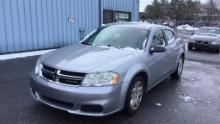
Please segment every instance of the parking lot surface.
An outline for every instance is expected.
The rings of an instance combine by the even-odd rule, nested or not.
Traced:
[[[29,78],[30,72],[34,69],[35,63],[38,57],[29,57],[25,58],[4,61],[0,61],[0,79],[1,84],[0,89],[0,124],[7,124],[45,124],[51,123],[56,124],[67,124],[71,123],[78,124],[87,124],[85,123],[93,124],[93,123],[97,124],[101,123],[110,124],[114,123],[121,124],[162,124],[219,124],[220,122],[220,83],[220,66],[216,65],[212,65],[186,61],[182,79],[178,81],[168,78],[149,92],[145,97],[143,101],[143,105],[140,110],[136,115],[129,117],[122,112],[110,116],[99,118],[79,116],[74,115],[58,110],[52,108],[37,102],[32,99],[29,93]]]
[[[208,51],[196,50],[191,51],[193,50],[189,51],[187,51],[186,58],[187,60],[200,62],[212,64],[220,64],[220,54],[218,53]]]
[[[186,59],[192,61],[207,63],[212,64],[220,64],[220,53],[215,52],[208,50],[210,51],[206,50],[188,50],[187,46],[188,46],[187,40],[186,42],[185,40],[186,52]]]

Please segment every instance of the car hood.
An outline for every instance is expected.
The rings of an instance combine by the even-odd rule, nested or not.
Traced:
[[[102,47],[98,47],[86,45],[78,44],[80,45],[76,45],[62,48],[47,54],[41,57],[41,59],[42,63],[47,65],[58,69],[71,71],[82,72],[90,73],[98,70],[101,71],[111,71],[109,66],[112,65],[116,66],[120,63],[126,61],[131,58],[139,52],[136,50],[118,49],[114,48]],[[113,67],[112,67],[110,68],[115,68]]]
[[[219,39],[220,39],[220,37],[215,35],[193,35],[193,37],[192,38],[199,41],[213,41]]]

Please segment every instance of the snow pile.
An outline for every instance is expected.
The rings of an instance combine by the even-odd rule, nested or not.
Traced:
[[[143,50],[141,50],[137,48],[137,49],[130,47],[126,47],[122,49],[126,50],[133,51],[143,52]]]
[[[183,25],[181,25],[176,27],[178,31],[179,30],[188,30],[192,31],[196,29],[195,28],[187,24]]]
[[[156,103],[156,106],[161,107],[163,105],[160,103]]]
[[[0,60],[7,60],[19,58],[22,58],[31,56],[42,55],[52,51],[56,49],[51,49],[49,50],[43,50],[39,51],[29,52],[15,53],[12,54],[0,55]]]
[[[192,99],[190,96],[182,96],[179,98],[182,98],[185,102],[189,102],[193,100]]]

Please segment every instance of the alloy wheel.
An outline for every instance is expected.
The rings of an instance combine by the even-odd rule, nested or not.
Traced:
[[[131,98],[130,101],[130,105],[133,110],[137,110],[139,108],[143,95],[143,83],[142,85],[141,81],[137,81],[133,87],[132,90],[130,98]]]
[[[182,57],[179,61],[178,70],[178,75],[180,76],[182,74],[183,66],[183,61]]]

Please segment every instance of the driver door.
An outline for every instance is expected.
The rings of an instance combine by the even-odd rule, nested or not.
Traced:
[[[165,76],[167,72],[167,68],[166,65],[167,67],[166,56],[166,52],[162,52],[158,53],[154,53],[150,54],[150,63],[149,61],[150,65],[149,68],[150,72],[151,80],[150,82],[153,84],[149,84],[153,86],[157,84],[154,83],[156,83],[162,79],[163,77],[164,76]],[[165,47],[166,45],[166,43],[162,30],[158,30],[158,32],[157,30],[153,36],[151,44],[151,48],[153,46],[160,46]]]

